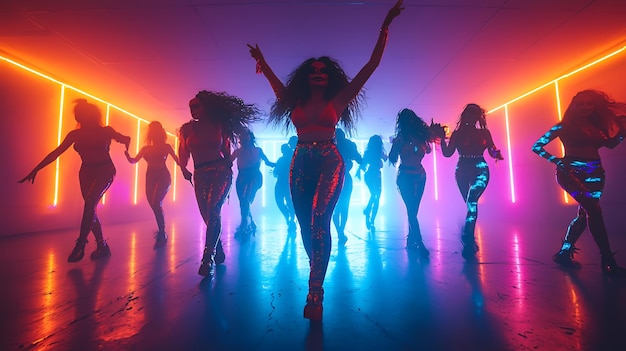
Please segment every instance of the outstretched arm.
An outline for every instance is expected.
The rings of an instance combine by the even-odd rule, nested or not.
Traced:
[[[144,149],[143,147],[135,157],[131,157],[127,149],[125,152],[125,155],[129,163],[130,162],[132,164],[139,162],[144,155],[145,152]]]
[[[370,59],[362,68],[347,86],[340,91],[335,98],[336,104],[342,106],[347,104],[354,99],[378,66],[380,64],[387,41],[388,32],[388,28],[394,18],[398,16],[404,8],[402,5],[404,0],[398,0],[394,6],[389,10],[380,29],[380,33]]]
[[[263,54],[256,43],[254,47],[247,43],[251,56],[256,60],[257,68],[257,73],[263,73],[266,78],[269,82],[277,98],[282,97],[285,90],[285,86],[275,74],[265,60]]]
[[[269,161],[269,160],[260,147],[259,150],[261,158],[267,166],[271,167],[275,167],[276,165],[276,163]]]
[[[558,165],[560,164],[561,158],[557,157],[546,151],[544,147],[550,142],[556,138],[560,135],[563,126],[559,123],[553,127],[536,141],[532,147],[532,151],[541,157],[549,161]]]
[[[51,152],[25,177],[17,182],[22,183],[28,181],[31,183],[34,183],[35,178],[38,172],[43,168],[55,160],[71,146],[74,142],[74,133],[70,132],[65,138],[60,145]]]

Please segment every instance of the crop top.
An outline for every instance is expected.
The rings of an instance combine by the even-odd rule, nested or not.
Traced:
[[[320,131],[325,131],[334,132],[335,127],[339,120],[339,117],[330,102],[329,102],[319,115],[314,117],[306,116],[302,107],[298,106],[293,109],[291,113],[291,120],[296,129],[298,134]]]

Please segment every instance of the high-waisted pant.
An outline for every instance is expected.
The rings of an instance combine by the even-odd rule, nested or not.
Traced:
[[[419,169],[404,170],[401,164],[399,168],[396,181],[397,186],[406,208],[407,212],[409,227],[409,233],[407,239],[407,244],[422,244],[422,236],[417,216],[422,197],[424,192],[426,181],[426,173],[423,167]]]
[[[196,198],[201,215],[206,225],[206,247],[214,251],[221,234],[221,210],[229,193],[232,183],[232,171],[230,163],[224,160],[217,160],[198,165],[193,174],[195,192]]]
[[[315,289],[322,287],[328,265],[331,248],[330,226],[332,214],[341,191],[344,175],[344,162],[335,144],[331,141],[322,142],[298,143],[292,160],[290,177],[291,191],[295,212],[300,225],[303,244],[309,258],[310,265],[309,288]]]
[[[488,164],[483,157],[470,158],[460,157],[459,158],[455,172],[455,176],[459,190],[467,206],[467,212],[463,230],[463,234],[464,241],[469,240],[473,240],[478,213],[477,204],[480,197],[485,190],[488,184],[490,176]]]

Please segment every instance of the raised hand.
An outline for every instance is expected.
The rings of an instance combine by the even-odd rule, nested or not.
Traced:
[[[387,15],[383,23],[383,28],[387,28],[391,23],[395,17],[399,16],[402,10],[404,10],[404,6],[402,8],[403,0],[398,0],[394,6],[389,10]]]

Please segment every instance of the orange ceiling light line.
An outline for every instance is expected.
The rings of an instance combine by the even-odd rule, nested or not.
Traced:
[[[548,82],[534,89],[504,103],[498,106],[487,112],[488,114],[494,112],[522,99],[558,81],[576,74],[608,59],[615,56],[620,54],[626,51],[626,46],[624,46],[606,55],[583,66]]]
[[[516,203],[515,185],[513,173],[513,154],[511,144],[511,137],[510,130],[509,117],[508,104],[505,107],[505,124],[507,145],[508,159],[509,183],[510,184],[511,198],[512,203]]]
[[[62,140],[63,109],[65,96],[65,85],[61,84],[60,100],[59,107],[58,127],[57,138],[57,146],[61,144]],[[60,170],[60,160],[58,157],[55,162],[55,174],[53,202],[53,207],[56,207],[58,204],[59,188]]]

